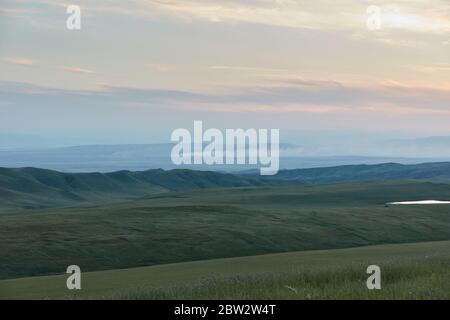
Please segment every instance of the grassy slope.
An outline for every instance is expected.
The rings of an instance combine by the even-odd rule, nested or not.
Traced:
[[[383,204],[388,201],[450,198],[450,185],[446,184],[407,182],[385,182],[381,183],[359,183],[313,186],[216,189],[159,195],[140,200],[108,205],[39,210],[27,210],[0,215],[0,250],[4,263],[0,264],[0,278],[7,278],[58,273],[69,265],[78,264],[86,271],[144,266],[185,261],[317,249],[341,248],[375,244],[413,242],[450,239],[450,217],[447,206],[418,206],[385,208]]]
[[[395,180],[403,180],[407,179],[412,180],[450,181],[450,162],[441,162],[439,163],[427,163],[411,165],[405,165],[393,163],[388,163],[373,165],[349,165],[321,168],[282,170],[275,176],[266,177],[265,180],[280,179],[294,181],[298,181],[306,183],[326,183],[350,181],[372,181]]]
[[[170,191],[176,191],[218,187],[254,186],[263,184],[252,177],[245,176],[241,177],[229,174],[223,174],[215,172],[184,170],[173,170],[169,171],[157,170],[140,171],[136,172],[122,171],[107,173],[63,173],[55,171],[33,168],[22,168],[14,169],[0,168],[0,210],[15,208],[41,208],[74,205],[81,203],[113,202],[118,200],[133,199],[146,195]]]
[[[63,173],[55,171],[32,168],[20,168],[14,169],[0,168],[0,212],[6,208],[41,208],[74,205],[81,203],[94,203],[133,199],[147,195],[170,191],[180,191],[220,187],[234,187],[272,185],[291,183],[327,183],[349,181],[415,180],[440,181],[450,181],[450,163],[428,163],[416,165],[403,165],[390,163],[377,165],[357,165],[322,168],[288,170],[280,171],[279,175],[268,177],[262,177],[258,174],[254,175],[234,175],[215,172],[184,170],[153,170],[132,172],[128,171],[121,171],[109,173]]]
[[[450,241],[438,242],[375,246],[345,249],[296,252],[258,256],[181,263],[139,268],[82,273],[82,291],[68,291],[65,287],[66,275],[49,276],[17,279],[0,281],[0,299],[89,298],[128,299],[176,299],[180,298],[197,299],[331,299],[450,299]],[[382,272],[382,291],[368,291],[365,284],[367,278],[366,267],[372,264],[380,265]]]

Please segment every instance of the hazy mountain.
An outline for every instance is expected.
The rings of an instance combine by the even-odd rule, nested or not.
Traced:
[[[171,161],[170,156],[173,144],[127,144],[125,145],[95,145],[40,149],[22,149],[0,150],[0,167],[35,167],[66,172],[111,172],[121,170],[130,170],[135,171],[161,168],[166,170],[180,168],[196,170],[207,170],[235,172],[258,168],[258,166],[242,165],[216,165],[212,166],[202,165],[176,167]],[[434,162],[450,160],[450,158],[427,157],[415,158],[406,158],[398,156],[313,156],[314,150],[307,147],[302,147],[292,144],[281,144],[280,157],[280,169],[289,169],[321,167],[355,164],[375,164],[391,162],[406,164],[414,164],[426,162]],[[381,154],[381,149],[373,148]]]
[[[170,163],[170,152],[172,145],[168,144],[135,144],[131,145],[96,145],[65,147],[60,148],[0,150],[0,166],[5,167],[34,167],[71,172],[104,172],[122,170],[137,170],[163,168],[167,168],[167,164]]]

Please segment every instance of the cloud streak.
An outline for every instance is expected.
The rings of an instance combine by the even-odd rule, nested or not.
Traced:
[[[337,84],[304,79],[301,85],[282,85],[274,87],[258,87],[225,94],[203,94],[189,91],[142,89],[119,87],[105,85],[96,91],[76,91],[42,87],[21,83],[0,82],[0,96],[9,104],[0,109],[0,125],[5,128],[30,132],[44,128],[50,132],[65,132],[69,130],[74,133],[82,134],[99,131],[113,133],[118,138],[123,132],[156,132],[160,134],[201,119],[217,127],[229,128],[240,127],[275,127],[283,130],[350,131],[372,131],[376,132],[405,131],[412,133],[442,134],[449,133],[448,120],[450,113],[450,90],[439,90],[421,87],[411,87],[394,85],[360,86],[343,83]]]
[[[67,72],[73,73],[84,74],[90,75],[91,74],[95,74],[95,72],[91,70],[83,68],[77,67],[62,67],[61,69]]]
[[[446,114],[450,113],[450,90],[406,86],[390,84],[366,86],[360,85],[352,85],[329,81],[303,80],[299,82],[294,82],[271,87],[261,87],[249,88],[235,93],[219,94],[203,94],[185,91],[144,89],[117,87],[104,85],[100,91],[73,91],[4,82],[0,87],[0,92],[12,97],[8,101],[23,103],[25,98],[33,96],[29,101],[37,102],[41,99],[45,100],[49,96],[58,97],[62,100],[68,99],[82,100],[89,99],[88,103],[93,106],[118,105],[131,107],[135,106],[143,108],[162,108],[174,110],[194,110],[203,112],[240,113],[250,112],[259,113],[297,113],[330,114],[367,112],[385,114],[415,113]]]
[[[2,59],[5,63],[13,65],[26,66],[32,66],[35,64],[33,60],[27,58],[17,57],[6,57]]]
[[[354,0],[318,0],[314,1],[298,0],[221,1],[199,0],[166,0],[154,1],[142,0],[141,2],[148,5],[152,8],[166,14],[185,19],[201,20],[213,22],[250,23],[269,25],[281,27],[335,30],[339,29],[350,30],[360,30],[366,26],[367,15],[366,11],[371,2],[366,2]],[[441,33],[450,31],[450,5],[446,0],[418,1],[396,1],[391,4],[380,5],[382,21],[384,28],[395,29],[401,29],[420,32]]]

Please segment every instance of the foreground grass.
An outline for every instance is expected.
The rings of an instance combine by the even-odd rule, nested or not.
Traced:
[[[116,293],[99,297],[105,299],[149,299],[153,300],[164,299],[280,299],[300,299],[304,300],[327,299],[450,299],[450,283],[445,280],[450,278],[449,266],[450,260],[446,259],[432,259],[425,264],[415,260],[389,263],[385,263],[383,267],[386,271],[386,278],[381,291],[370,291],[365,286],[366,277],[362,271],[368,266],[361,264],[355,264],[346,268],[333,267],[323,268],[313,271],[294,270],[285,272],[243,276],[211,278],[199,281],[190,285],[174,286],[167,288],[148,288],[142,287],[129,290],[120,290]]]
[[[84,273],[82,277],[82,290],[76,292],[65,289],[66,275],[35,277],[0,281],[0,299],[188,299],[450,299],[450,241],[407,244],[374,246],[346,249],[297,252],[236,258],[211,260],[138,268]],[[380,265],[382,272],[382,289],[369,291],[366,287],[366,267],[372,264]]]

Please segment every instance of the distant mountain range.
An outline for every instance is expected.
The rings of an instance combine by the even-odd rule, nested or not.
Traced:
[[[180,169],[167,171],[160,169],[134,172],[130,171],[120,171],[109,173],[64,173],[56,171],[32,168],[0,168],[0,209],[17,208],[40,208],[75,205],[128,200],[168,192],[212,188],[247,187],[294,184],[313,184],[358,181],[417,180],[450,182],[450,161],[441,163],[427,163],[415,165],[405,165],[390,163],[375,165],[351,165],[321,168],[286,170],[281,170],[277,176],[264,176],[251,172],[236,174],[231,174],[207,171],[197,171]]]
[[[174,144],[135,144],[113,145],[93,145],[40,149],[16,149],[0,150],[0,167],[35,167],[68,172],[111,172],[121,170],[127,170],[168,169],[184,168],[173,164],[170,157]],[[190,166],[189,169],[202,170],[238,171],[247,169],[253,167],[229,165],[217,166],[196,165],[195,167]],[[289,144],[280,144],[282,154],[291,154],[296,152],[297,146]]]
[[[243,165],[216,165],[212,166],[202,165],[176,167],[170,159],[171,150],[174,144],[127,144],[125,145],[95,145],[40,149],[0,149],[0,167],[35,167],[66,172],[112,172],[120,170],[138,171],[161,168],[166,170],[179,168],[183,169],[237,172],[257,168],[257,166]],[[301,147],[293,144],[280,144],[280,169],[291,169],[363,164],[375,164],[391,162],[406,164],[415,164],[427,162],[433,162],[450,161],[450,138],[444,137],[429,140],[394,140],[381,143],[377,146],[371,145],[365,145],[359,149],[345,149],[335,147],[339,149],[317,148],[306,146]],[[351,155],[336,156],[332,154],[349,154]],[[350,154],[363,154],[357,157]],[[448,147],[445,146],[448,141]]]

